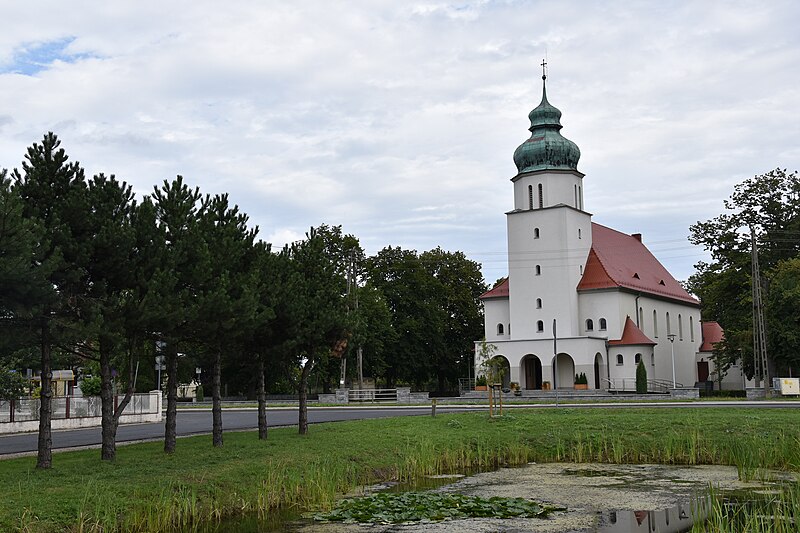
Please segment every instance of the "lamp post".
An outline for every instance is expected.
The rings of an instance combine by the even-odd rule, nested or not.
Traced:
[[[674,341],[677,334],[668,334],[667,336],[671,344],[672,364],[673,385],[673,389],[676,388],[676,379],[675,368],[674,345]]]

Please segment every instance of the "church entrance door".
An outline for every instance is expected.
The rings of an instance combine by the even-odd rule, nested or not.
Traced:
[[[594,375],[595,389],[601,389],[601,381],[603,366],[603,359],[600,353],[596,353],[594,364]]]
[[[542,389],[542,367],[540,359],[537,356],[529,354],[522,358],[523,372],[525,377],[524,388],[528,390],[538,389]]]

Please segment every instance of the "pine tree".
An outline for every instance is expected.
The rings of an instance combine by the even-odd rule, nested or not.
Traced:
[[[86,231],[85,218],[86,206],[84,172],[78,163],[68,163],[68,158],[57,137],[52,132],[45,135],[41,144],[33,144],[27,151],[26,160],[22,164],[22,171],[14,170],[15,185],[24,203],[23,216],[34,220],[48,237],[42,255],[51,270],[48,280],[58,296],[57,300],[51,300],[41,307],[38,313],[38,331],[41,359],[41,382],[37,468],[50,468],[52,463],[51,448],[51,400],[52,396],[51,379],[53,346],[58,344],[59,340],[74,334],[74,316],[84,281],[83,272],[78,266],[83,264],[89,239]]]

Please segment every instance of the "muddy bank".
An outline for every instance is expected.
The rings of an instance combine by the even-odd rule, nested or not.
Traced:
[[[289,530],[304,533],[337,533],[388,532],[409,533],[426,532],[447,533],[464,531],[485,532],[536,532],[545,533],[591,531],[626,532],[647,529],[642,524],[648,520],[672,521],[672,527],[679,521],[685,523],[691,497],[705,492],[710,483],[723,490],[760,489],[764,484],[739,482],[735,467],[715,466],[614,465],[605,464],[532,464],[517,468],[505,468],[460,479],[436,490],[485,497],[524,497],[567,508],[565,512],[557,512],[547,519],[474,519],[427,523],[375,525],[296,523]],[[645,511],[662,512],[665,516],[656,515]]]

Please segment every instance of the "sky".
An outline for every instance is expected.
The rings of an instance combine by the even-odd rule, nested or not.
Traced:
[[[369,255],[389,245],[425,251],[440,246],[479,262],[489,284],[507,273],[506,212],[512,210],[513,151],[529,137],[527,113],[541,101],[541,59],[548,58],[548,100],[562,111],[562,134],[580,146],[585,205],[594,221],[627,233],[642,233],[645,244],[680,281],[689,277],[706,253],[688,242],[689,225],[718,215],[736,183],[778,167],[796,170],[800,156],[800,2],[779,0],[714,2],[466,1],[174,1],[2,2],[0,15],[0,168],[19,168],[27,147],[53,130],[72,159],[80,162],[89,176],[102,172],[129,182],[140,196],[179,174],[206,194],[228,193],[260,230],[259,237],[278,246],[301,238],[309,228],[326,222],[358,237]]]

